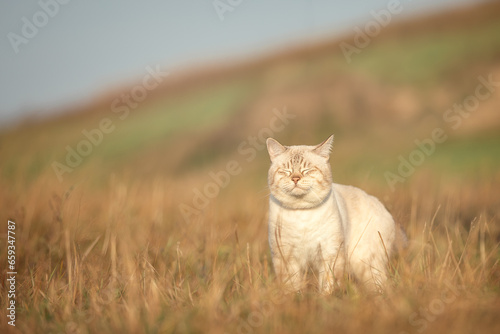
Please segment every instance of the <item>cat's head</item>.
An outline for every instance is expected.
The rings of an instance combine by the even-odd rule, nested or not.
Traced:
[[[268,183],[272,197],[285,207],[295,209],[306,209],[318,206],[330,195],[332,180],[329,158],[333,142],[333,135],[321,144],[314,146],[284,146],[272,138],[267,138],[267,146],[271,161],[271,165],[268,175]]]

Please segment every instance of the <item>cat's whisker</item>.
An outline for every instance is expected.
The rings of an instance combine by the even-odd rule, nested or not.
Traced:
[[[312,192],[310,193],[312,193],[319,199],[317,200],[322,200],[320,196],[315,192],[317,191],[314,191],[314,189],[309,190]]]
[[[267,192],[266,194],[259,197],[260,200],[267,198],[271,195],[271,192]]]
[[[262,189],[257,191],[258,194],[265,193],[268,195],[270,194],[270,190],[269,187],[263,187]]]

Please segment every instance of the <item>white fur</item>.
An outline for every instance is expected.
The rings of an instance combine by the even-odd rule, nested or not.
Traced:
[[[371,290],[379,289],[387,279],[388,259],[394,247],[396,236],[396,228],[393,218],[378,199],[355,187],[331,183],[331,174],[328,157],[334,136],[318,146],[282,146],[273,139],[268,139],[268,149],[273,163],[270,169],[269,180],[271,191],[269,213],[269,240],[274,267],[277,275],[287,286],[294,290],[299,290],[303,287],[305,275],[309,265],[318,273],[320,291],[330,293],[334,287],[342,282],[345,269],[349,270],[358,280]],[[278,172],[293,156],[300,156],[291,165],[290,171]],[[313,177],[308,177],[308,168],[303,168],[304,164],[317,167],[321,172],[314,172]],[[288,178],[294,175],[303,176],[296,184]]]

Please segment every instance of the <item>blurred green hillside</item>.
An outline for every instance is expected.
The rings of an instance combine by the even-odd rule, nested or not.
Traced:
[[[192,76],[182,84],[186,87],[175,93],[174,84],[159,89],[152,98],[143,102],[124,121],[112,112],[110,104],[102,103],[90,113],[82,112],[51,121],[24,125],[0,135],[1,175],[7,183],[20,179],[25,185],[50,170],[53,161],[63,162],[67,153],[65,146],[74,147],[84,138],[81,131],[96,128],[102,118],[110,118],[116,127],[72,173],[66,174],[65,181],[84,178],[91,168],[99,179],[113,173],[153,172],[185,177],[237,155],[237,146],[269,125],[273,109],[285,108],[297,117],[281,132],[274,135],[286,144],[316,144],[331,133],[336,133],[334,170],[341,182],[354,182],[357,178],[383,180],[383,171],[397,168],[399,155],[409,154],[415,147],[413,140],[427,138],[435,127],[444,127],[449,138],[425,163],[423,167],[468,177],[494,178],[500,162],[500,135],[499,92],[494,92],[491,98],[481,103],[459,129],[453,130],[441,119],[444,112],[474,92],[479,76],[500,78],[500,22],[495,15],[500,7],[496,4],[488,4],[428,19],[395,24],[374,38],[369,46],[352,56],[352,62],[348,64],[336,42],[323,44],[303,50],[297,49],[266,60],[209,71],[204,77]],[[266,152],[260,151],[257,162],[250,164],[260,176],[246,175],[265,186]],[[439,30],[418,29],[428,21],[438,25]],[[462,26],[454,24],[458,19],[464,22]]]

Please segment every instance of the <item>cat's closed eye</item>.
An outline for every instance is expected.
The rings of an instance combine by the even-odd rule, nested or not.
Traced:
[[[282,170],[278,170],[278,173],[285,176],[289,176],[293,173],[292,172],[291,170],[286,170],[280,169]]]
[[[308,169],[304,169],[300,172],[304,175],[310,174],[316,171],[318,171],[314,168],[306,168]]]

